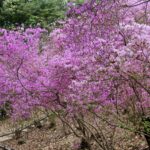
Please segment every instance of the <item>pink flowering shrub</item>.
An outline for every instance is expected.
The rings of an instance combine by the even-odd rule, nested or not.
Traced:
[[[141,15],[143,7],[139,7],[140,11],[136,14],[131,15],[133,10],[138,8],[122,8],[122,2],[104,1],[97,3],[86,3],[82,6],[73,10],[71,8],[72,15],[79,14],[78,18],[76,15],[66,21],[66,23],[62,29],[57,29],[53,31],[52,36],[55,47],[62,57],[62,61],[64,62],[64,66],[69,67],[75,72],[74,76],[75,76],[70,85],[70,93],[66,97],[69,103],[74,102],[82,105],[97,102],[98,103],[97,108],[107,105],[116,104],[124,108],[126,106],[132,101],[133,97],[135,106],[140,113],[143,110],[150,107],[149,86],[150,81],[149,78],[149,63],[150,59],[149,44],[149,34],[150,28],[148,24],[143,24],[136,22],[136,15]],[[110,12],[107,12],[109,8]],[[137,92],[139,96],[136,96]]]
[[[36,29],[28,29],[23,33],[15,31],[7,31],[1,28],[0,44],[1,48],[0,49],[0,70],[1,72],[0,85],[1,90],[0,94],[1,98],[0,100],[1,104],[5,103],[7,101],[11,102],[12,107],[12,111],[13,117],[17,118],[22,116],[23,117],[27,117],[30,115],[30,111],[36,106],[41,106],[48,107],[51,100],[55,99],[57,91],[64,93],[66,88],[69,83],[69,79],[71,76],[68,70],[64,68],[62,64],[55,59],[50,61],[48,58],[49,57],[48,53],[39,53],[40,39],[43,32],[47,32],[38,28]],[[58,73],[61,71],[62,75]],[[63,83],[61,82],[63,79]]]
[[[63,23],[63,27],[52,31],[49,36],[49,42],[45,43],[44,50],[40,54],[39,49],[42,33],[47,31],[40,29],[28,29],[24,32],[14,31],[0,30],[0,104],[10,100],[12,107],[12,114],[14,118],[23,117],[28,117],[33,108],[40,106],[52,110],[64,110],[68,116],[75,117],[86,112],[91,111],[96,114],[101,113],[104,109],[110,113],[115,115],[122,114],[127,111],[131,111],[132,115],[141,120],[149,115],[150,103],[150,18],[148,2],[133,2],[126,0],[111,1],[103,0],[100,1],[92,0],[86,2],[80,6],[72,6],[68,12],[69,18]]]
[[[71,68],[74,72],[74,77],[69,87],[69,94],[64,95],[67,102],[66,112],[68,110],[69,114],[74,117],[84,113],[89,110],[96,114],[102,113],[106,111],[110,114],[117,118],[121,126],[126,128],[127,124],[123,117],[119,119],[119,114],[129,113],[126,119],[131,121],[138,126],[145,118],[149,117],[150,101],[150,47],[149,38],[150,40],[149,11],[150,9],[147,3],[137,2],[131,3],[131,1],[100,1],[98,2],[90,1],[79,7],[71,8],[69,11],[71,18],[67,20],[62,29],[56,29],[51,34],[56,50],[60,54],[65,67]],[[111,120],[108,116],[107,121]],[[112,124],[112,122],[108,124]]]

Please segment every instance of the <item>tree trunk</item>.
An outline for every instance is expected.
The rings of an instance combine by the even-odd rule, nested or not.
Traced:
[[[146,150],[150,150],[150,135],[145,135],[145,139],[146,139],[148,145],[148,149]]]
[[[150,150],[150,117],[146,117],[143,119],[144,131],[144,136],[146,140],[148,147],[148,149],[146,150]]]

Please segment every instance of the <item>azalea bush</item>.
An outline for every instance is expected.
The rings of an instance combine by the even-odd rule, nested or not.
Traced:
[[[3,104],[8,100],[12,107],[10,114],[14,119],[21,118],[28,118],[33,109],[38,107],[42,107],[47,111],[55,113],[64,123],[68,125],[75,135],[82,137],[82,142],[86,148],[91,149],[90,142],[93,138],[100,148],[104,150],[114,149],[112,140],[116,128],[122,128],[144,135],[150,146],[149,118],[150,104],[150,27],[149,1],[130,1],[126,0],[110,1],[102,0],[100,1],[92,0],[76,6],[72,3],[67,4],[69,8],[68,13],[69,18],[61,23],[62,27],[54,30],[48,35],[47,31],[39,28],[33,29],[28,29],[23,32],[19,31],[9,31],[2,29],[0,31],[0,70],[1,74],[0,81],[0,103]],[[101,122],[106,123],[110,128],[112,135],[102,134],[99,124]],[[42,41],[43,34],[47,35],[47,41]],[[69,123],[73,123],[76,130],[72,129]],[[90,123],[88,116],[93,116]]]

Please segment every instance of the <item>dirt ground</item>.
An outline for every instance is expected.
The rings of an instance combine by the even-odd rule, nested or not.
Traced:
[[[64,132],[66,131],[59,120],[56,124],[56,125],[45,122],[42,126],[38,127],[33,126],[28,129],[24,130],[25,131],[21,134],[19,138],[15,137],[14,135],[12,139],[11,139],[4,137],[2,137],[7,139],[1,142],[0,141],[0,145],[6,146],[14,150],[77,150],[74,146],[76,142],[80,142],[80,138],[79,140],[71,131]],[[121,129],[118,129],[115,139],[115,150],[142,150],[147,147],[144,139],[142,136],[133,134],[133,133],[128,132]],[[13,131],[9,129],[12,128],[16,126],[16,125],[11,122],[11,120],[6,120],[0,124],[0,135],[11,131]],[[99,148],[95,147],[91,150],[99,150]]]

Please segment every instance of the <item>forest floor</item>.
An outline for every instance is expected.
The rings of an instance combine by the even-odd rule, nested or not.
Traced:
[[[0,137],[0,145],[5,146],[12,149],[13,150],[75,150],[74,145],[73,147],[74,143],[81,141],[79,140],[81,139],[76,138],[74,134],[70,132],[66,131],[68,132],[66,134],[64,127],[59,120],[58,122],[57,120],[56,124],[50,124],[47,122],[43,122],[45,123],[40,126],[37,127],[33,126],[29,127],[31,128],[25,129],[19,137],[17,137],[13,135],[9,135],[2,137]],[[143,137],[139,135],[135,135],[134,133],[129,132],[122,129],[117,129],[116,139],[115,146],[115,150],[142,150],[147,146]],[[0,135],[10,132],[14,131],[13,130],[16,126],[16,124],[12,123],[11,119],[10,119],[0,122]],[[100,150],[96,147],[92,147],[94,148],[91,150]],[[6,149],[1,149],[4,150]]]

